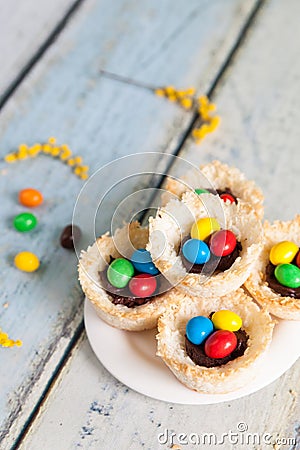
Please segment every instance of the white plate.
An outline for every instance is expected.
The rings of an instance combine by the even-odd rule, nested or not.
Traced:
[[[300,355],[300,322],[285,321],[281,320],[275,327],[271,345],[265,356],[260,372],[256,374],[256,378],[244,388],[231,393],[210,395],[197,393],[187,388],[178,381],[161,359],[156,356],[156,330],[140,332],[129,332],[116,329],[108,325],[98,317],[90,303],[86,298],[84,313],[86,332],[91,345],[96,355],[103,365],[113,376],[126,385],[136,391],[150,397],[168,402],[184,404],[213,404],[236,399],[255,392],[274,381],[290,368]]]

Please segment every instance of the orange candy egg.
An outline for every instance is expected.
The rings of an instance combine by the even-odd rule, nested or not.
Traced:
[[[35,207],[40,205],[43,201],[43,197],[41,193],[37,190],[32,188],[26,188],[28,189],[24,189],[19,192],[19,202],[23,205],[29,207]]]

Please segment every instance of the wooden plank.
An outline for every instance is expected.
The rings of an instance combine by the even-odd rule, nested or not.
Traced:
[[[284,7],[280,1],[274,0],[267,5],[265,18],[255,29],[255,34],[249,37],[249,41],[242,54],[215,97],[223,121],[218,133],[210,136],[202,146],[196,147],[190,140],[183,149],[181,156],[196,164],[209,162],[213,159],[218,159],[239,167],[250,179],[254,179],[264,192],[265,198],[265,218],[269,220],[289,220],[299,213],[299,181],[300,159],[296,149],[300,136],[300,132],[296,125],[300,119],[300,111],[296,108],[294,100],[300,92],[300,86],[296,81],[300,75],[300,64],[298,60],[299,46],[291,46],[290,42],[300,37],[296,16],[300,11],[299,1],[289,1],[289,8]],[[272,385],[274,399],[273,414],[269,411],[267,418],[263,422],[266,430],[270,430],[275,423],[278,433],[284,436],[297,436],[299,446],[299,421],[300,407],[298,399],[300,392],[299,380],[300,376],[300,360],[281,379]],[[240,409],[246,408],[246,400],[240,404]],[[278,35],[278,28],[285,31]],[[262,419],[257,413],[257,422]],[[287,409],[282,405],[290,405]]]
[[[20,72],[32,57],[55,27],[57,23],[64,15],[69,8],[74,2],[74,0],[54,0],[50,2],[33,0],[23,2],[19,0],[12,0],[1,4],[1,10],[0,25],[2,36],[0,43],[0,51],[2,63],[0,77],[0,93],[3,94],[13,80],[17,77]]]
[[[255,29],[255,34],[251,39],[244,57],[239,59],[234,69],[229,72],[225,85],[217,93],[214,99],[217,103],[220,115],[223,119],[220,127],[216,133],[208,136],[202,146],[196,146],[191,140],[185,145],[180,156],[198,165],[216,158],[239,167],[250,179],[254,179],[264,192],[265,198],[265,217],[269,220],[290,220],[295,214],[299,214],[299,180],[300,160],[297,146],[300,136],[300,131],[297,125],[300,115],[295,100],[300,90],[300,86],[297,80],[300,75],[300,64],[298,63],[299,45],[291,46],[290,41],[298,42],[297,37],[300,33],[296,24],[296,17],[300,10],[300,4],[295,0],[289,2],[289,8],[285,8],[278,0],[272,0],[265,8],[269,13],[262,26]],[[277,27],[285,31],[276,36]]]
[[[252,448],[256,449],[275,448],[299,448],[299,421],[300,407],[298,403],[300,366],[299,361],[278,380],[262,390],[243,399],[218,405],[204,406],[193,406],[171,405],[141,396],[117,382],[98,362],[84,339],[77,347],[37,418],[24,443],[23,448],[34,447],[46,435],[45,448],[54,448],[63,439],[66,448],[82,447],[91,449],[119,447],[128,449],[147,448],[160,448],[157,440],[158,434],[166,429],[179,433],[215,433],[220,439],[222,433],[237,432],[238,422],[247,423],[248,433],[258,433],[262,440],[265,432],[271,437],[271,446],[263,442],[259,445],[235,445],[227,441],[225,449]],[[266,216],[271,219],[277,218],[288,219],[298,212],[299,172],[300,162],[295,149],[299,140],[299,131],[295,126],[300,118],[294,101],[300,88],[296,81],[300,74],[300,64],[297,55],[298,48],[289,43],[299,41],[299,3],[295,0],[290,2],[288,8],[279,0],[273,0],[267,4],[259,18],[215,98],[223,118],[222,126],[215,136],[211,136],[199,148],[189,142],[181,155],[198,164],[216,158],[238,166],[264,189],[266,200]],[[275,445],[276,438],[297,438],[297,444]],[[200,448],[212,448],[206,445]]]
[[[64,442],[64,449],[82,448],[87,449],[103,449],[120,448],[128,450],[163,448],[172,448],[171,432],[177,433],[177,438],[172,442],[179,445],[178,434],[205,433],[214,433],[220,442],[224,433],[238,433],[238,423],[246,423],[248,428],[247,433],[259,433],[263,445],[263,436],[266,432],[275,440],[278,432],[281,437],[294,437],[282,428],[282,422],[286,423],[295,413],[295,393],[289,390],[289,386],[294,386],[298,381],[296,374],[291,371],[263,390],[242,399],[216,405],[190,406],[164,403],[144,396],[129,389],[109,374],[95,357],[85,337],[78,344],[57,382],[51,391],[51,395],[44,403],[37,418],[20,448],[25,449],[37,448],[43,436],[44,449],[61,448],[59,443]],[[269,447],[261,445],[235,445],[225,438],[223,448],[230,449],[243,448],[264,449]],[[166,434],[165,430],[169,430],[167,443],[164,437],[160,437],[161,446],[158,440],[160,432]],[[201,448],[191,445],[183,445],[179,448]],[[204,444],[202,448],[208,450],[215,447]],[[243,432],[239,437],[241,443]]]
[[[219,65],[231,47],[255,1],[233,0],[229,2],[181,1],[155,4],[150,0],[141,4],[132,0],[104,1],[100,3],[95,0],[83,5],[80,12],[9,102],[4,110],[0,133],[2,156],[21,142],[33,143],[54,134],[62,142],[67,142],[94,170],[116,157],[147,150],[173,152],[191,115],[145,91],[105,79],[99,75],[100,68],[115,70],[160,85],[172,82],[184,87],[189,83],[206,87],[212,83]],[[59,248],[58,237],[61,227],[70,222],[74,203],[82,183],[58,162],[40,157],[33,161],[26,161],[8,167],[1,163],[2,213],[6,224],[5,233],[0,238],[1,249],[6,256],[0,263],[2,285],[6,287],[3,302],[9,301],[9,307],[0,311],[1,326],[13,337],[24,339],[23,348],[2,351],[3,356],[0,371],[2,383],[0,402],[0,426],[8,446],[12,443],[24,424],[64,353],[82,318],[82,295],[76,281],[76,258]],[[10,218],[21,210],[16,201],[17,191],[29,184],[39,188],[45,196],[45,204],[37,211],[41,227],[28,235],[18,235],[11,229]],[[41,259],[43,265],[38,273],[30,275],[17,272],[12,265],[13,254],[25,248],[35,251]]]

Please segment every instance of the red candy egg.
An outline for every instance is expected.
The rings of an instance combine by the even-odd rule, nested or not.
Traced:
[[[146,298],[147,297],[151,296],[155,291],[157,287],[157,285],[156,278],[152,275],[144,273],[135,276],[131,279],[129,283],[129,287],[130,291],[134,297]]]
[[[236,336],[233,332],[226,330],[220,330],[216,331],[208,337],[205,343],[204,348],[205,353],[208,357],[216,359],[224,358],[234,351],[237,346],[237,340]]]
[[[229,201],[231,203],[235,203],[235,199],[231,194],[227,193],[224,193],[220,195],[220,197],[224,202]]]
[[[296,256],[296,264],[300,269],[300,250]]]
[[[219,257],[225,256],[231,254],[234,250],[236,246],[236,238],[234,234],[234,233],[229,230],[220,230],[212,235],[212,236],[209,243],[211,252],[215,255]]]

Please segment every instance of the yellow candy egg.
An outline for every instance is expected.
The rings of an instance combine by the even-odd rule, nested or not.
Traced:
[[[14,262],[16,267],[20,270],[26,272],[32,272],[36,271],[39,267],[40,263],[38,257],[34,254],[30,252],[26,251],[18,253],[15,257]]]
[[[273,246],[271,249],[269,257],[270,261],[273,265],[286,264],[291,263],[296,255],[299,249],[299,247],[294,243],[290,241],[282,241]]]
[[[214,232],[220,230],[220,225],[218,221],[214,218],[207,217],[209,218],[201,218],[196,221],[193,225],[191,229],[191,238],[194,239],[204,240],[208,237]]]
[[[218,311],[213,314],[211,319],[213,323],[215,328],[218,329],[232,331],[238,331],[242,326],[242,319],[235,313],[229,310],[221,310],[219,311]]]

